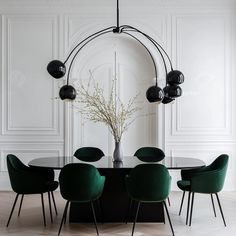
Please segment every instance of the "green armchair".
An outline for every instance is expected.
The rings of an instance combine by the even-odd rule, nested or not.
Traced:
[[[96,215],[94,209],[94,201],[97,201],[101,197],[103,190],[105,181],[105,177],[100,175],[99,171],[92,165],[83,163],[75,163],[64,166],[60,173],[59,177],[60,189],[62,197],[67,200],[61,222],[58,234],[59,236],[60,234],[63,222],[65,223],[67,214],[68,206],[70,202],[90,202],[91,207],[94,219],[95,228],[98,236],[99,234],[96,221]]]
[[[174,232],[168,211],[165,201],[168,197],[170,192],[171,177],[166,167],[160,164],[141,164],[132,169],[130,173],[126,178],[126,183],[127,191],[131,199],[137,201],[138,204],[132,230],[132,236],[133,236],[136,223],[141,202],[142,203],[157,202],[161,202],[166,211],[170,225],[173,236],[174,236]]]
[[[187,211],[186,224],[188,223],[188,219],[189,211],[190,210],[189,226],[191,226],[193,208],[194,198],[195,193],[211,194],[213,208],[215,216],[216,216],[215,208],[213,198],[213,194],[215,194],[217,199],[221,214],[225,227],[226,224],[223,213],[218,194],[223,188],[229,159],[228,155],[223,154],[218,157],[208,166],[197,169],[185,170],[181,171],[182,180],[177,182],[178,187],[185,192],[185,191],[189,191],[188,204]],[[183,202],[184,194],[183,195],[181,203],[180,212],[182,207]],[[190,200],[192,194],[191,204],[190,204]],[[189,210],[190,205],[192,206]]]
[[[9,224],[16,204],[19,196],[22,194],[18,214],[19,217],[24,196],[24,195],[35,194],[41,194],[42,208],[43,214],[44,226],[46,226],[46,222],[44,204],[43,193],[48,193],[48,197],[50,210],[51,220],[52,222],[52,213],[50,195],[51,192],[56,213],[57,215],[57,211],[54,197],[53,192],[58,186],[58,182],[54,180],[54,171],[50,169],[42,169],[29,167],[24,165],[15,155],[9,154],[7,157],[7,164],[10,181],[13,190],[16,194],[15,200],[7,223],[7,228]]]

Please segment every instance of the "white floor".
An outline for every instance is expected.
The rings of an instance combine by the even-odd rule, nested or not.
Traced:
[[[236,235],[236,192],[223,192],[219,194],[225,216],[227,227],[224,227],[218,206],[217,207],[217,218],[214,217],[210,196],[206,195],[195,195],[195,203],[193,211],[193,218],[191,227],[185,225],[186,207],[186,201],[181,216],[178,215],[179,207],[182,194],[181,192],[173,192],[170,197],[171,203],[169,210],[176,236],[230,236]],[[54,224],[50,223],[48,207],[46,202],[47,224],[47,228],[43,226],[41,203],[39,195],[31,196],[27,196],[23,203],[21,216],[17,217],[18,204],[10,224],[8,228],[5,227],[15,195],[13,192],[0,192],[0,235],[9,235],[13,236],[18,235],[26,236],[47,235],[57,235],[59,225],[64,205],[64,200],[60,198],[60,193],[56,193],[56,200],[59,212],[58,216],[54,218]],[[172,235],[168,224],[155,224],[151,223],[147,224],[141,224],[139,223],[136,225],[135,236],[148,236],[161,235],[159,236]],[[112,235],[123,236],[131,235],[132,224],[99,224],[100,235],[108,236]],[[62,229],[61,235],[96,235],[93,224],[67,224]]]

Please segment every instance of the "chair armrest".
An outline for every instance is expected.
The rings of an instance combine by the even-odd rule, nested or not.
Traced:
[[[181,170],[181,176],[182,180],[190,180],[192,176],[196,174],[197,173],[202,172],[208,170],[208,167],[199,167],[201,168],[197,168],[185,169]]]
[[[45,168],[29,167],[27,171],[30,173],[35,173],[33,174],[38,175],[46,181],[53,181],[55,176],[54,170],[49,168]]]
[[[30,194],[35,193],[46,192],[48,188],[48,183],[54,180],[48,180],[44,177],[38,173],[36,173],[28,171],[19,171],[10,176],[11,182],[12,187],[15,192],[25,194]]]
[[[190,180],[191,182],[191,191],[195,192],[204,193],[216,193],[222,190],[224,184],[225,176],[225,172],[220,170],[208,170],[210,171],[199,172],[194,174]]]

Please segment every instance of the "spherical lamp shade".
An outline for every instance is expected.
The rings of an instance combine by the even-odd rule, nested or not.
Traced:
[[[152,86],[149,88],[148,89],[146,93],[146,97],[147,99],[150,103],[157,102],[161,102],[164,97],[164,94],[162,89],[157,86]]]
[[[169,85],[167,86],[163,89],[166,96],[167,97],[172,98],[176,98],[181,96],[182,94],[182,88],[181,90],[180,86],[174,85]]]
[[[64,63],[58,60],[54,60],[52,61],[48,64],[47,69],[48,73],[53,77],[57,79],[61,78],[65,75],[66,71],[66,67],[65,67]]]
[[[172,98],[169,97],[165,96],[164,96],[163,100],[162,101],[163,104],[167,104],[172,102],[176,99]]]
[[[74,100],[76,97],[76,91],[74,87],[70,85],[63,85],[65,86],[61,87],[59,94],[60,98],[63,100]]]
[[[174,70],[172,71],[167,74],[167,78],[166,79],[168,84],[171,85],[175,85],[182,84],[184,81],[184,77],[183,73],[177,70]]]

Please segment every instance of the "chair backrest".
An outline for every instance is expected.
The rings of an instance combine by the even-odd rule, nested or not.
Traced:
[[[149,202],[160,202],[165,200],[168,196],[170,192],[171,177],[166,167],[160,164],[141,164],[132,169],[129,175],[126,179],[127,190],[131,198],[142,201]]]
[[[29,168],[30,167],[25,166],[16,156],[12,154],[8,154],[7,157],[7,166],[9,175],[12,188],[15,192],[20,192],[22,187],[21,187],[23,183],[22,182],[23,172]]]
[[[228,159],[229,159],[228,155],[224,154],[222,154],[214,160],[211,164],[207,166],[202,168],[191,176],[191,191],[195,192],[204,193],[216,193],[221,191],[224,185],[226,174],[228,163]]]
[[[104,183],[104,178],[93,165],[82,163],[74,163],[64,166],[62,169],[59,176],[59,181],[61,194],[64,199],[71,201],[85,202],[97,199],[101,195]]]
[[[83,147],[78,149],[77,149],[74,154],[74,156],[80,160],[88,162],[93,162],[97,161],[103,157],[104,155],[103,151],[98,148],[94,147]]]
[[[160,149],[155,147],[142,147],[135,152],[134,156],[135,156],[139,159],[144,162],[158,162],[164,159],[165,156],[164,152]]]
[[[229,156],[226,154],[222,154],[216,158],[208,167],[210,170],[221,170],[226,171],[227,169]]]
[[[216,186],[217,192],[221,191],[224,185],[227,169],[228,165],[228,161],[229,157],[227,154],[222,154],[219,156],[208,166],[211,171],[213,171],[217,172],[218,177],[216,183],[215,182]]]

